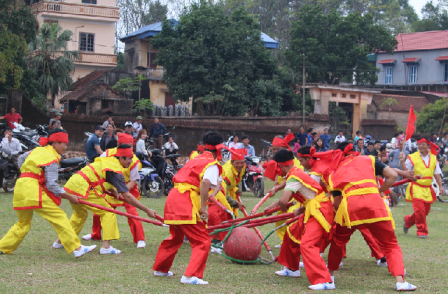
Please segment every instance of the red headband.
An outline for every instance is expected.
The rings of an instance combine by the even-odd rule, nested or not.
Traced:
[[[276,137],[273,139],[272,146],[276,146],[288,148],[290,150],[291,150],[288,144],[289,144],[290,141],[294,139],[295,135],[293,134],[288,134],[284,139]]]
[[[263,164],[263,166],[264,170],[265,170],[263,175],[273,181],[275,181],[275,177],[278,175],[281,175],[281,171],[280,167],[276,161],[272,160],[270,160],[270,161]]]
[[[197,151],[200,152],[204,152],[205,151],[205,147],[202,145],[197,145]]]
[[[430,145],[430,150],[433,155],[437,155],[437,151],[439,148],[439,146],[438,146],[432,142],[428,141],[426,138],[422,138],[418,140],[417,143],[428,143],[426,144]]]
[[[232,148],[231,150],[235,151],[234,152],[230,151],[232,152],[231,160],[243,160],[245,159],[245,155],[247,155],[247,150],[245,149],[236,149]]]
[[[305,154],[297,153],[297,156],[300,157],[308,157],[310,158],[309,163],[310,166],[313,166],[315,162],[314,157],[315,157],[316,149],[313,147],[311,147],[310,150],[310,154]]]
[[[121,148],[117,149],[117,152],[115,156],[122,157],[129,157],[127,158],[131,157],[131,158],[133,157],[133,153],[131,148]]]
[[[232,155],[239,155],[239,153],[234,149],[233,148],[231,149],[226,146],[222,144],[215,145],[205,144],[205,150],[213,151],[217,153],[217,160],[220,161],[222,157],[221,154],[221,150],[224,149],[228,150]]]
[[[283,162],[278,162],[278,165],[287,166],[295,165],[294,164],[294,160],[291,160]]]
[[[133,138],[130,134],[125,133],[122,133],[118,134],[118,144],[132,144],[134,143]]]
[[[68,134],[64,132],[58,132],[50,135],[49,138],[41,137],[39,140],[39,145],[44,146],[48,144],[50,142],[56,142],[54,141],[61,143],[69,143]]]

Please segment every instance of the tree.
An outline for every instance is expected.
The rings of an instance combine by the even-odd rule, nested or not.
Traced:
[[[426,105],[428,106],[423,107],[421,113],[417,113],[417,132],[427,134],[434,132],[439,133],[441,125],[445,107],[447,100],[446,98],[435,101],[437,102]],[[443,127],[444,130],[448,129],[448,122],[446,120]]]
[[[226,15],[221,7],[202,3],[201,5],[194,4],[185,10],[177,25],[168,20],[163,21],[162,31],[152,39],[153,48],[161,50],[157,56],[156,63],[163,66],[164,72],[163,79],[176,100],[187,101],[193,96],[195,102],[205,103],[204,111],[208,114],[229,115],[275,115],[280,113],[281,98],[278,97],[282,92],[277,80],[278,66],[272,55],[264,46],[261,41],[259,25],[247,12],[244,8],[237,8],[230,17]]]
[[[369,83],[374,84],[377,78],[375,66],[367,63],[367,54],[381,50],[391,53],[398,42],[381,25],[375,25],[371,14],[362,15],[357,12],[351,13],[346,16],[339,16],[334,9],[330,14],[324,14],[320,7],[304,6],[298,14],[298,20],[293,23],[291,45],[287,52],[287,56],[291,67],[295,67],[301,70],[302,56],[305,52],[306,63],[307,82],[323,82],[331,84],[338,84],[341,78],[347,75],[353,75],[354,70],[357,84]]]
[[[428,1],[422,9],[422,19],[413,23],[413,28],[415,32],[429,31],[434,30],[444,30],[448,29],[448,13],[443,2],[439,2],[436,4],[432,1]]]
[[[48,103],[53,107],[55,98],[61,91],[68,91],[72,83],[71,74],[75,70],[74,60],[79,58],[78,51],[67,51],[67,43],[71,40],[72,32],[69,30],[62,30],[58,23],[48,24],[50,23],[43,23],[36,41],[31,43],[31,47],[34,51],[32,56],[29,61],[30,68],[36,71],[39,84],[40,93],[45,96],[50,95],[51,99]]]
[[[392,107],[399,104],[396,99],[389,97],[383,99],[381,105],[379,105],[379,108],[386,107],[388,107],[389,115],[389,119],[391,119],[390,115],[391,113],[391,107]]]
[[[36,38],[37,27],[37,23],[36,19],[31,12],[29,8],[15,0],[0,0],[0,56],[0,80],[0,94],[7,94],[9,89],[21,88],[28,97],[33,97],[39,94],[36,88],[37,83],[33,80],[28,78],[33,78],[33,72],[27,68],[26,59],[28,55],[27,45]],[[23,79],[28,82],[22,83]]]
[[[145,120],[147,117],[147,112],[148,110],[152,110],[154,109],[153,104],[150,100],[151,99],[145,99],[145,98],[139,101],[135,101],[133,107],[133,112],[138,112],[143,111],[143,114]]]

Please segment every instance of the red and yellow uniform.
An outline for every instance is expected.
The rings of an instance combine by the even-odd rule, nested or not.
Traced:
[[[17,249],[30,229],[34,211],[51,224],[57,233],[65,249],[69,254],[81,245],[80,241],[72,228],[65,212],[57,206],[61,204],[61,199],[46,189],[45,176],[43,168],[52,164],[60,161],[60,156],[52,146],[48,145],[44,147],[38,147],[31,151],[21,167],[21,177],[17,180],[14,192],[13,204],[19,219],[19,220],[9,231],[0,242],[0,249],[3,253],[8,254]]]
[[[414,167],[414,174],[419,175],[423,177],[415,182],[410,182],[406,191],[406,201],[412,202],[414,214],[405,216],[405,224],[406,228],[411,228],[415,223],[417,227],[417,236],[428,236],[428,229],[426,221],[426,217],[429,213],[432,205],[436,198],[436,195],[432,187],[432,180],[438,163],[435,155],[429,153],[429,160],[427,165],[421,156],[420,152],[416,152],[409,155],[408,158]]]
[[[371,156],[347,156],[340,162],[338,166],[329,177],[329,183],[331,191],[341,191],[342,199],[335,217],[337,225],[335,233],[332,239],[328,259],[328,270],[337,270],[342,259],[343,250],[344,246],[348,243],[353,232],[361,226],[366,227],[377,241],[387,260],[389,270],[393,276],[404,276],[404,270],[402,252],[395,235],[394,230],[393,218],[390,215],[388,209],[379,192],[375,174],[375,158]]]
[[[128,218],[128,222],[133,238],[134,243],[137,243],[139,241],[145,241],[145,236],[142,223],[138,220],[132,218]],[[123,201],[119,200],[112,196],[106,194],[105,199],[114,209],[119,206],[123,206],[127,212],[132,215],[139,216],[137,209],[133,206]],[[126,183],[130,183],[130,178],[131,172],[134,168],[141,169],[142,167],[140,160],[134,154],[133,159],[131,165],[127,168],[123,168],[123,174]],[[93,218],[92,233],[92,239],[101,240],[101,223],[99,215],[94,214]],[[138,188],[138,184],[135,184],[131,190],[129,191],[136,199],[140,200],[141,196]],[[117,148],[113,148],[111,149],[107,149],[105,153],[105,157],[111,157],[115,156],[117,152]]]
[[[105,191],[109,190],[115,186],[106,181],[106,172],[111,171],[115,173],[123,174],[124,170],[118,159],[114,157],[97,157],[93,163],[85,167],[69,179],[63,189],[68,193],[79,196],[86,199],[86,201],[106,207],[112,208],[110,204],[105,200]],[[87,210],[100,216],[100,220],[103,231],[102,240],[112,240],[119,239],[119,234],[116,217],[114,213],[106,211],[82,204],[71,204],[74,211],[70,219],[70,222],[77,235],[79,234],[88,216]]]
[[[310,190],[315,197],[311,199],[300,192],[300,189],[292,193],[293,198],[306,208],[302,217],[287,228],[287,229],[278,259],[278,263],[283,265],[289,269],[294,271],[299,270],[300,254],[302,256],[307,276],[312,285],[323,283],[331,283],[332,281],[324,261],[319,255],[319,248],[322,238],[329,233],[334,216],[334,212],[331,202],[317,182],[300,169],[294,166],[287,175],[287,183],[294,182],[299,182],[303,188]],[[285,189],[288,190],[288,183]]]
[[[210,167],[216,165],[221,175],[222,169],[217,160],[213,157],[212,153],[206,151],[201,154],[188,161],[181,170],[173,177],[174,187],[170,192],[166,201],[164,212],[165,223],[170,225],[170,230],[171,236],[164,240],[159,247],[154,265],[152,270],[167,273],[171,267],[176,254],[183,241],[185,235],[192,246],[192,255],[188,266],[184,274],[186,276],[191,276],[202,278],[211,244],[211,239],[206,228],[205,222],[201,220],[199,213],[201,205],[200,187],[205,171]]]
[[[228,161],[223,165],[222,170],[222,180],[223,178],[222,184],[223,190],[227,196],[227,192],[230,197],[238,202],[238,197],[237,192],[239,188],[238,187],[240,183],[245,172],[245,166],[239,174],[230,162],[232,161]],[[235,217],[238,217],[238,208],[232,208]],[[244,155],[242,155],[242,159],[236,159],[239,160],[244,160]],[[232,154],[232,159],[237,158]],[[244,149],[239,149],[236,151],[243,150],[248,152]]]

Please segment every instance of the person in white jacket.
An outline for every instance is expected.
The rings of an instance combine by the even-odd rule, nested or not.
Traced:
[[[138,134],[136,138],[136,154],[143,154],[147,156],[152,156],[150,155],[149,155],[147,150],[146,149],[145,141],[147,137],[147,132],[145,129],[141,129]]]

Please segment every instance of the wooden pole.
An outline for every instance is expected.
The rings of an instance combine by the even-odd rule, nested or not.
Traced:
[[[303,91],[302,109],[302,113],[303,127],[305,124],[305,78],[306,80],[305,73],[305,50],[303,50],[303,76],[302,81],[303,79],[303,83],[302,87]]]

